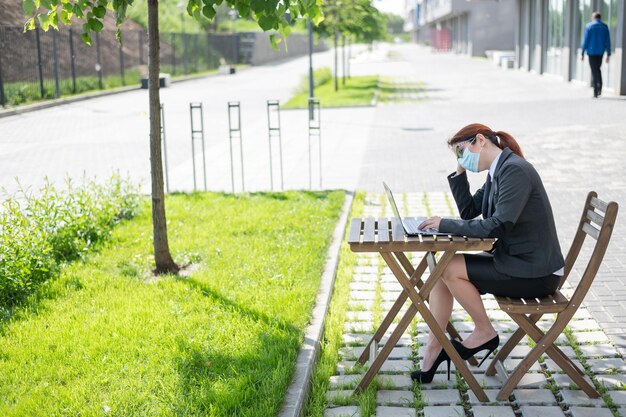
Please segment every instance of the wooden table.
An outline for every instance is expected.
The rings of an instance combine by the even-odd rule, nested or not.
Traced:
[[[434,335],[441,344],[469,386],[481,402],[488,402],[487,396],[437,323],[427,304],[429,294],[454,254],[459,251],[482,251],[491,249],[496,239],[482,239],[476,238],[424,235],[413,237],[405,236],[403,227],[398,218],[354,218],[351,223],[348,241],[353,252],[379,252],[403,289],[387,315],[364,350],[357,363],[363,364],[372,356],[369,369],[355,389],[355,394],[363,391],[373,379],[415,316],[419,312]],[[399,313],[408,297],[412,303],[379,353],[378,345],[388,328]],[[406,252],[421,252],[425,253],[418,265],[414,267],[406,256]],[[461,339],[453,325],[448,322],[447,330],[452,338]],[[424,283],[421,278],[428,267],[430,274]],[[443,253],[437,262],[435,256],[438,251]],[[470,363],[477,365],[476,361],[473,357]]]

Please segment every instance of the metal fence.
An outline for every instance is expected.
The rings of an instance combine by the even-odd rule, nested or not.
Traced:
[[[63,95],[74,94],[86,91],[128,85],[138,85],[141,75],[147,74],[148,48],[148,39],[146,31],[123,31],[121,43],[116,40],[114,31],[103,31],[93,36],[91,48],[82,41],[80,32],[69,28],[45,32],[39,29],[24,33],[22,28],[12,27],[0,27],[0,105],[16,104],[39,99],[57,98]],[[217,68],[222,58],[229,63],[240,63],[240,43],[245,34],[177,33],[161,33],[160,38],[161,71],[176,75],[181,75],[202,72]]]

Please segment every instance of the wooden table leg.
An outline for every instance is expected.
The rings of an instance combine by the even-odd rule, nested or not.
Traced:
[[[418,294],[400,267],[391,254],[387,253],[382,253],[383,257],[398,280],[407,293],[413,304],[424,318],[432,333],[435,336],[454,363],[456,367],[476,396],[479,401],[484,402],[489,401],[484,391],[480,386],[466,364],[461,358],[450,342],[445,336],[431,312],[424,301],[427,298],[437,279],[439,279],[445,268],[452,258],[455,252],[446,250],[431,275]]]
[[[364,391],[369,385],[374,377],[378,372],[385,361],[388,357],[398,341],[418,311],[414,305],[411,304],[398,325],[394,330],[389,338],[355,389],[353,394],[358,394]]]
[[[379,343],[391,324],[398,314],[408,298],[406,291],[402,291],[388,313],[383,320],[373,336],[356,362],[363,365],[370,357],[370,351],[373,344]],[[423,285],[421,277],[425,270],[427,265],[426,256],[425,256],[415,270],[413,269],[411,264],[405,265],[405,270],[410,277],[410,281],[419,288]]]

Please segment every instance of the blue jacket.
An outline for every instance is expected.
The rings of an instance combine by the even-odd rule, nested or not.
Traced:
[[[610,39],[608,26],[600,20],[596,19],[586,25],[581,46],[583,57],[586,51],[588,55],[592,56],[597,55],[603,55],[606,51],[609,57],[611,53]]]

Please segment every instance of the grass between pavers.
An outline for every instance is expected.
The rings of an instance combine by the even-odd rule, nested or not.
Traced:
[[[586,375],[590,378],[595,388],[601,396],[608,408],[615,417],[619,417],[620,413],[619,409],[608,392],[609,391],[605,385],[599,383],[592,368],[588,364],[586,359],[581,350],[570,326],[567,326],[563,332],[566,336],[567,342],[573,349],[576,355],[576,359],[580,362]]]
[[[294,362],[313,306],[330,241],[344,198],[344,191],[322,193],[300,192],[243,195],[199,194],[169,196],[166,200],[171,247],[178,260],[196,261],[198,266],[188,277],[163,276],[155,279],[148,271],[152,268],[150,208],[145,200],[140,216],[119,226],[102,252],[64,267],[60,277],[48,285],[11,320],[0,325],[0,415],[5,416],[195,416],[271,416],[277,414],[294,370]]]
[[[328,389],[330,377],[335,374],[336,366],[340,359],[339,349],[342,345],[342,336],[347,313],[350,290],[350,284],[356,264],[357,254],[351,251],[346,241],[349,230],[346,231],[340,250],[340,260],[335,281],[330,305],[325,321],[323,338],[320,342],[321,346],[320,357],[312,375],[311,391],[305,409],[304,415],[311,417],[322,417],[327,404],[326,393]],[[365,196],[360,192],[355,195],[349,218],[362,216]],[[345,389],[355,387],[351,385]]]

